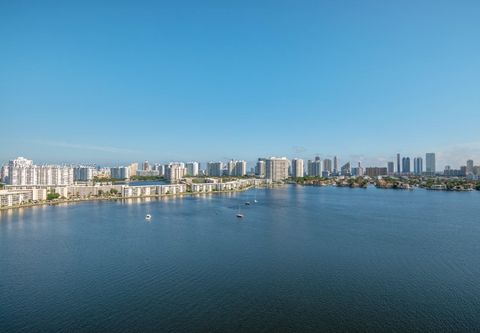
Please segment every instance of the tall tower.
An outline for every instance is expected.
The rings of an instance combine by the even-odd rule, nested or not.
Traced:
[[[429,175],[434,175],[436,171],[436,164],[435,157],[435,153],[426,153],[426,173]]]
[[[304,176],[304,162],[302,159],[298,159],[296,158],[294,159],[293,159],[291,164],[292,168],[292,177],[295,178],[300,178]]]
[[[397,173],[400,174],[401,172],[401,168],[400,155],[401,154],[397,153]]]

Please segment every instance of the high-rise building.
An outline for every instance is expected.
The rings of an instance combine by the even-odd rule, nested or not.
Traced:
[[[185,177],[187,170],[187,169],[184,164],[184,163],[175,162],[173,163],[169,163],[165,168],[165,177],[167,181],[171,183],[175,183],[179,181],[181,179]]]
[[[79,167],[74,167],[73,171],[74,173],[74,181],[89,181],[93,180],[95,168],[92,166],[77,166]]]
[[[407,174],[409,174],[411,171],[411,165],[410,158],[408,157],[403,157],[402,160],[402,173]]]
[[[119,167],[114,167],[110,168],[110,174],[112,179],[128,179],[130,176],[129,171],[130,171],[129,167],[121,166]]]
[[[466,173],[467,177],[469,175],[473,175],[474,173],[474,161],[472,160],[467,160],[466,165]]]
[[[401,161],[400,155],[401,154],[397,153],[397,172],[399,175],[402,171],[401,170],[401,164],[400,160]]]
[[[245,176],[247,173],[247,166],[246,161],[240,160],[242,161],[231,160],[227,162],[227,165],[226,172],[228,176],[234,176],[238,177]]]
[[[137,175],[138,167],[138,163],[136,162],[132,162],[129,167],[130,169],[130,176],[135,176]]]
[[[339,171],[338,166],[338,160],[336,156],[334,156],[333,163],[333,174],[336,175],[337,175]]]
[[[358,166],[356,167],[352,167],[351,170],[351,176],[364,176],[364,171],[363,167],[362,167],[360,162],[358,162]]]
[[[316,156],[314,161],[308,160],[307,163],[307,170],[308,176],[313,177],[321,177],[322,175],[322,166],[321,161],[319,156]]]
[[[208,176],[215,177],[221,177],[223,174],[223,163],[221,162],[208,162],[207,165],[207,169],[206,171]]]
[[[186,175],[195,177],[198,176],[199,172],[199,163],[197,162],[190,162],[186,163]]]
[[[436,171],[436,164],[435,157],[435,153],[426,153],[426,174],[429,175],[434,175]]]
[[[300,178],[304,176],[304,163],[303,159],[298,159],[296,158],[292,160],[292,177],[295,178]]]
[[[234,176],[238,177],[242,177],[246,175],[247,173],[247,165],[246,161],[242,160],[240,161],[236,161],[235,163]]]
[[[414,174],[419,175],[421,175],[423,172],[423,159],[421,157],[418,157],[414,158]]]
[[[480,166],[474,166],[473,172],[476,176],[480,176]]]
[[[351,167],[350,162],[348,162],[341,167],[341,172],[340,172],[342,176],[350,176],[351,174]]]
[[[7,183],[8,181],[8,165],[3,165],[1,169],[0,180],[2,182]]]
[[[332,171],[332,160],[330,159],[324,159],[323,162],[323,170],[329,173],[333,172]]]
[[[276,157],[272,157],[266,160],[266,178],[275,181],[282,181],[288,178],[289,160],[285,157],[278,158]]]
[[[255,170],[255,174],[260,178],[264,178],[265,176],[266,159],[264,158],[259,158],[256,165]]]
[[[28,160],[22,157],[17,158],[17,159],[9,161],[8,166],[8,185],[71,185],[74,181],[74,174],[73,167],[69,166],[51,165],[35,165],[32,160]]]
[[[145,171],[150,170],[150,166],[148,161],[146,160],[145,160],[142,165],[142,169]]]
[[[387,168],[385,167],[367,167],[365,172],[367,176],[372,177],[384,176],[387,175]]]
[[[162,177],[166,176],[165,175],[165,170],[166,166],[163,164],[155,164],[153,168],[158,171],[158,175]]]
[[[235,170],[235,162],[232,158],[232,160],[228,161],[226,167],[227,171],[227,175],[230,176],[234,176]]]
[[[387,165],[387,171],[388,175],[393,175],[395,173],[394,168],[394,162],[388,162]]]

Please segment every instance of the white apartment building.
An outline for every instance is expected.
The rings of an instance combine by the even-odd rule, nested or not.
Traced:
[[[22,157],[17,158],[17,159],[9,161],[8,168],[8,179],[7,184],[12,185],[69,185],[74,183],[74,175],[73,168],[69,166],[49,165],[43,165],[39,166],[34,164],[32,160],[29,160]]]
[[[217,177],[221,177],[223,172],[223,163],[221,162],[208,162],[206,171],[208,176]]]
[[[74,170],[74,181],[89,181],[93,180],[94,176],[95,168],[92,166],[76,166],[78,167],[74,167],[73,172]]]
[[[304,176],[304,161],[305,160],[296,158],[292,160],[291,167],[292,173],[292,177],[297,178],[305,177]]]
[[[187,172],[187,168],[186,168],[184,163],[180,163],[176,162],[178,163],[172,163],[168,164],[165,168],[165,177],[169,183],[175,183],[179,181],[180,179],[184,178]]]
[[[188,176],[192,176],[194,177],[198,176],[199,172],[199,163],[197,162],[190,162],[186,163],[186,169],[187,169],[186,173]]]
[[[22,190],[0,190],[0,207],[9,207],[19,205],[33,201],[46,200],[47,197],[47,193],[46,189],[26,189]]]
[[[277,158],[279,157],[272,157],[266,160],[266,178],[273,181],[282,181],[288,178],[289,160],[285,157]]]
[[[110,177],[113,179],[128,179],[130,176],[130,169],[129,167],[119,166],[121,167],[116,167],[110,168]]]
[[[265,159],[261,158],[259,158],[257,162],[255,170],[255,174],[260,178],[265,178],[265,170],[266,166]]]

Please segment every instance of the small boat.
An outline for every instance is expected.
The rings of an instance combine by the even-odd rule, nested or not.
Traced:
[[[252,203],[249,202],[245,202],[245,205],[250,205]]]
[[[243,218],[244,216],[240,211],[240,205],[238,205],[238,211],[236,215],[237,218]]]
[[[153,217],[149,214],[148,213],[145,217],[145,220],[151,220],[151,217]]]
[[[258,203],[259,202],[255,199],[254,198],[254,203]]]

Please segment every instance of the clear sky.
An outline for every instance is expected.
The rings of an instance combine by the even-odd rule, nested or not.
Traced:
[[[437,153],[441,169],[446,162],[456,167],[469,157],[480,163],[480,1],[280,1],[59,1],[0,1],[0,103],[1,127],[0,160],[5,161],[20,155],[42,162],[71,162],[124,163],[135,160],[165,161],[172,160],[214,160],[232,158],[252,160],[259,156],[313,157],[339,155],[341,161],[383,164],[398,152],[413,157],[431,151]]]

